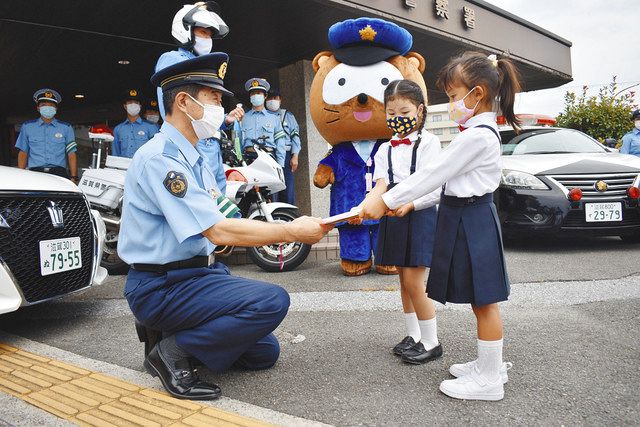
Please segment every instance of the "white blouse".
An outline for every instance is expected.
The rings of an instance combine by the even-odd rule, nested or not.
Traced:
[[[490,112],[480,114],[469,119],[465,125],[467,129],[456,136],[448,147],[437,153],[435,157],[430,159],[426,167],[417,168],[416,172],[382,196],[385,203],[390,209],[395,209],[409,202],[420,198],[425,207],[429,207],[439,203],[440,188],[446,183],[445,195],[467,198],[465,197],[480,196],[495,191],[500,183],[502,166],[501,155],[501,143],[490,129],[474,127],[483,124],[488,125],[497,131],[496,114]]]
[[[388,151],[391,149],[394,182],[398,184],[407,179],[410,175],[410,169],[413,152],[415,144],[418,138],[418,132],[416,131],[406,136],[411,141],[411,145],[402,144],[395,147],[391,146],[390,142],[386,142],[379,147],[375,157],[375,168],[373,177],[374,181],[383,178],[386,184],[389,185],[388,162]],[[421,133],[421,141],[417,150],[416,171],[426,168],[437,156],[441,150],[441,145],[439,139],[433,134],[423,129]],[[427,195],[413,200],[416,211],[432,206],[424,204],[431,199],[432,195]],[[396,140],[401,138],[395,137],[391,140]],[[440,194],[438,189],[436,196]]]

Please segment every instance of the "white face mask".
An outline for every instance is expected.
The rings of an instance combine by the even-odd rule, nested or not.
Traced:
[[[258,107],[264,104],[265,97],[263,94],[259,93],[258,94],[254,94],[250,96],[250,100],[251,104],[255,107]]]
[[[209,104],[202,104],[190,95],[189,96],[190,98],[204,109],[202,119],[195,119],[188,114],[187,115],[191,120],[192,125],[197,137],[201,140],[214,137],[217,133],[224,120],[225,111],[223,107]]]
[[[210,38],[206,38],[195,36],[195,42],[193,48],[195,54],[199,56],[204,55],[210,53],[213,46],[213,40]]]
[[[126,104],[126,109],[127,113],[131,116],[137,116],[140,112],[141,108],[140,104],[134,103],[128,103],[130,104]]]
[[[635,128],[639,130],[640,130],[640,120],[635,120]]]
[[[277,111],[280,109],[281,101],[279,100],[269,100],[267,101],[266,102],[266,106],[269,110],[273,111]]]
[[[157,124],[159,121],[159,115],[153,115],[149,114],[148,116],[147,114],[146,120],[152,123]]]

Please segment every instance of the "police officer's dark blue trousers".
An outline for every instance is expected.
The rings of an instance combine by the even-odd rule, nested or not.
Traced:
[[[295,184],[294,173],[291,168],[291,163],[292,153],[290,150],[286,152],[285,163],[283,169],[284,176],[285,180],[286,189],[278,193],[278,201],[287,203],[295,205]]]
[[[231,276],[227,267],[219,262],[205,268],[182,269],[170,271],[163,275],[130,269],[125,288],[125,296],[134,315],[146,327],[163,331],[168,334],[175,334],[177,344],[186,352],[198,359],[214,372],[221,372],[233,366],[248,369],[265,369],[274,365],[279,356],[279,345],[272,333],[285,317],[289,306],[289,295],[283,288],[267,283]]]

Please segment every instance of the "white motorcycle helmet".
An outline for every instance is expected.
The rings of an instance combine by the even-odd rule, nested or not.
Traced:
[[[175,14],[172,24],[172,35],[182,48],[191,49],[195,41],[193,30],[196,27],[208,28],[212,30],[212,39],[220,39],[226,36],[229,32],[229,28],[219,15],[216,13],[219,9],[218,4],[214,1],[205,1],[192,4],[185,5]]]

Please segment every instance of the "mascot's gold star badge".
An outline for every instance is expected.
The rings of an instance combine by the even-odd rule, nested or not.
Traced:
[[[163,182],[165,187],[172,195],[180,198],[184,197],[187,191],[188,187],[188,183],[186,178],[184,174],[179,172],[174,171],[170,171],[167,175]]]
[[[373,42],[374,41],[377,34],[377,32],[370,26],[372,25],[367,25],[367,26],[360,30],[359,33],[361,40],[365,41],[369,41]]]

